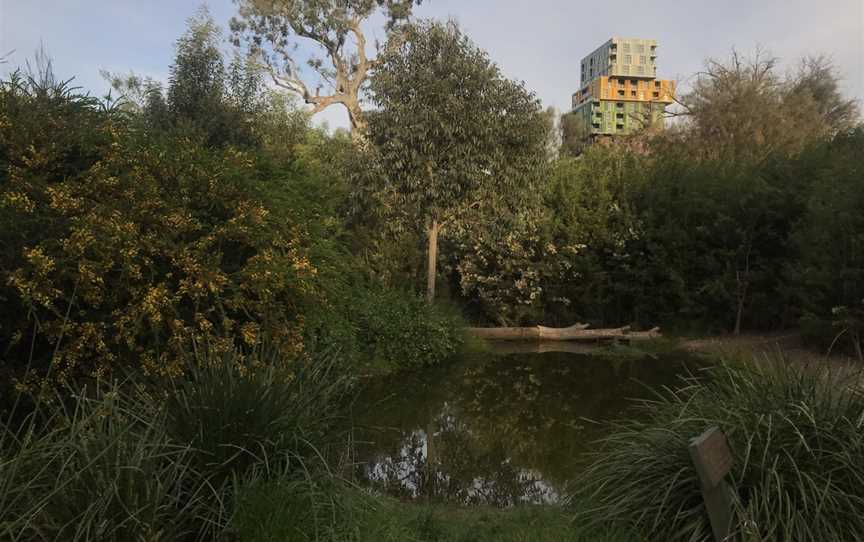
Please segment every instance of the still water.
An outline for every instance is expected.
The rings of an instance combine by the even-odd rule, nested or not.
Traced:
[[[640,415],[633,399],[653,397],[653,390],[680,383],[680,377],[696,369],[696,363],[682,354],[650,355],[629,350],[593,350],[570,352],[474,354],[435,369],[373,382],[360,396],[354,409],[356,476],[380,490],[406,500],[428,499],[468,505],[477,504],[507,506],[519,503],[550,503],[560,501],[585,463],[585,453],[597,449],[596,440],[609,431],[610,420]]]

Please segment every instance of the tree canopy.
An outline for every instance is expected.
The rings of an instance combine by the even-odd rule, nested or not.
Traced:
[[[500,211],[516,197],[530,191],[546,158],[547,124],[537,98],[520,83],[505,78],[498,67],[453,23],[424,22],[407,28],[396,44],[385,51],[370,85],[370,99],[377,109],[370,117],[369,130],[374,147],[380,193],[417,223],[425,225],[430,235],[430,274],[434,271],[434,238],[441,227],[464,219],[470,213]],[[434,289],[434,275],[429,276],[429,288]]]

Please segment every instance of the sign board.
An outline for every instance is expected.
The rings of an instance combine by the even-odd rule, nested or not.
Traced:
[[[689,446],[690,453],[703,487],[709,489],[716,487],[731,470],[732,462],[732,457],[726,437],[718,427],[712,427],[696,438],[692,440]]]
[[[732,464],[732,455],[725,435],[716,427],[711,427],[701,435],[693,439],[688,446],[691,458],[701,483],[702,494],[711,524],[714,539],[718,542],[728,541],[733,518],[732,511],[733,497],[732,492],[725,480],[725,476],[730,472]]]

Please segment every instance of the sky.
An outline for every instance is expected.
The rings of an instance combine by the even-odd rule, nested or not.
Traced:
[[[415,10],[416,16],[457,20],[464,31],[498,63],[506,77],[525,81],[528,88],[536,92],[544,104],[565,111],[579,83],[579,60],[614,35],[658,40],[658,77],[677,80],[684,90],[694,74],[704,67],[706,58],[728,58],[733,48],[748,54],[761,47],[780,59],[783,69],[791,69],[802,56],[824,54],[833,60],[842,78],[841,88],[846,96],[864,102],[864,0],[667,0],[661,3],[644,0],[587,1],[575,0],[426,0]],[[96,95],[102,95],[109,89],[99,70],[136,74],[166,80],[173,57],[175,41],[185,30],[186,21],[202,4],[201,0],[0,0],[0,57],[12,51],[0,69],[2,75],[31,58],[41,44],[54,60],[55,72]],[[210,0],[206,2],[217,22],[225,27],[237,8],[230,0]],[[339,105],[320,114],[317,119],[334,127],[347,125],[347,116]]]

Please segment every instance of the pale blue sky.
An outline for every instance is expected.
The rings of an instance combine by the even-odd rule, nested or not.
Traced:
[[[525,80],[546,104],[565,110],[578,83],[579,59],[613,35],[656,39],[659,43],[658,76],[677,79],[686,86],[686,79],[703,67],[705,57],[727,57],[733,46],[746,53],[761,45],[788,65],[803,55],[824,53],[832,57],[842,75],[845,95],[864,101],[864,0],[668,0],[664,2],[621,0],[610,2],[562,0],[426,0],[416,13],[421,17],[456,18],[476,43],[486,49],[509,77]],[[54,60],[58,75],[71,78],[95,94],[102,94],[108,89],[98,70],[133,72],[165,80],[171,62],[175,39],[183,33],[186,19],[201,5],[201,0],[0,0],[0,55],[15,49],[1,73],[31,57],[41,41]],[[210,0],[206,4],[223,27],[236,9],[230,0]],[[332,108],[319,117],[338,127],[348,122],[342,109]]]

